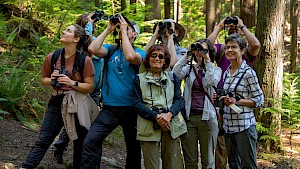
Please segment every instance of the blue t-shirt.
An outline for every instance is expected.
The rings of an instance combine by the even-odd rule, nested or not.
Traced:
[[[133,93],[132,95],[133,80],[136,75],[134,68],[137,65],[134,65],[127,61],[124,55],[124,54],[123,50],[119,48],[120,49],[116,50],[110,58],[107,65],[106,73],[104,73],[103,77],[102,96],[103,105],[110,106],[132,106],[133,104]],[[146,54],[143,50],[136,48],[134,48],[135,52],[139,53],[142,57],[143,58],[145,58]],[[104,44],[103,46],[108,52],[108,50],[111,45],[109,44]]]

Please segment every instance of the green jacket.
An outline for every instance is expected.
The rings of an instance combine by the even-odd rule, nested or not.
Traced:
[[[141,141],[161,141],[161,129],[154,129],[153,126],[156,120],[155,118],[158,112],[152,110],[152,105],[160,109],[164,108],[169,110],[173,115],[170,132],[173,139],[174,139],[187,132],[187,128],[183,117],[180,112],[183,105],[183,99],[180,92],[180,82],[176,75],[168,73],[170,72],[166,70],[161,73],[161,78],[159,82],[156,82],[153,77],[152,73],[146,71],[146,72],[141,73],[135,78],[134,83],[133,90],[134,94],[134,108],[138,111],[139,115],[137,121],[137,139]]]

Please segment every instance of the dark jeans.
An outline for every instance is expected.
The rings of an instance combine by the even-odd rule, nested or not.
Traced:
[[[36,168],[39,164],[49,147],[51,145],[55,138],[59,133],[64,124],[63,121],[61,113],[61,105],[64,95],[60,95],[56,96],[52,96],[52,97],[49,102],[47,111],[46,111],[45,115],[39,136],[39,137],[26,159],[24,163],[22,165],[23,168]],[[74,145],[73,161],[74,168],[79,168],[82,156],[81,151],[82,153],[82,144],[85,137],[87,133],[87,130],[82,126],[80,126],[77,118],[75,118],[76,127],[76,131],[78,135],[78,139],[73,141]]]
[[[136,140],[136,136],[137,130],[136,131],[137,113],[133,109],[133,107],[112,107],[104,106],[103,109],[93,123],[84,141],[83,149],[82,164],[83,169],[91,168],[96,169],[100,168],[100,165],[102,153],[102,145],[105,138],[119,125],[121,125],[123,129],[123,134],[124,134],[127,151],[126,165],[125,168],[128,169],[141,169],[141,150],[139,142]]]
[[[249,128],[241,132],[237,133],[229,134],[225,133],[225,137],[226,147],[228,155],[228,159],[229,167],[232,169],[257,169],[257,163],[256,165],[257,157],[257,137],[256,128],[254,125]]]

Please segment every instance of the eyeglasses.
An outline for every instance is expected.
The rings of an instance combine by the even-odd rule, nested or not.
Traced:
[[[235,45],[231,46],[225,46],[225,49],[228,50],[231,48],[233,50],[235,50],[239,48],[239,46]]]
[[[160,59],[165,59],[166,57],[162,54],[158,54],[158,55],[155,53],[154,53],[149,56],[154,59],[157,57]]]

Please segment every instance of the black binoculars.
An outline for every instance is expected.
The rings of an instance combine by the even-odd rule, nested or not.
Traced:
[[[238,20],[237,17],[228,17],[230,16],[226,17],[224,24],[232,24],[237,25],[238,24]]]
[[[52,80],[51,81],[51,85],[57,87],[62,87],[63,85],[64,84],[60,84],[57,80],[57,78],[62,77],[60,76],[56,76],[56,78]],[[60,69],[56,69],[54,70],[59,70],[59,74],[61,74],[68,75],[68,71],[66,69],[58,68]]]
[[[203,54],[207,54],[208,53],[208,49],[204,49],[202,45],[198,43],[194,43],[196,44],[191,44],[191,50],[198,50],[202,51]]]
[[[221,96],[225,96],[226,94],[224,89],[215,89],[216,95],[217,95],[215,100],[214,101],[214,106],[217,107],[223,108],[224,106],[224,100],[222,99],[223,100],[219,100]]]
[[[168,32],[169,34],[173,34],[175,32],[171,29],[172,23],[170,22],[160,22],[158,23],[159,29],[159,34],[162,35],[164,34],[164,30],[167,26]]]
[[[169,111],[165,108],[159,108],[155,106],[153,106],[152,109],[152,111],[154,111],[158,113],[159,114],[163,113],[167,113]],[[160,129],[160,125],[156,122],[158,121],[153,121],[153,129]]]
[[[96,22],[97,22],[102,19],[104,20],[108,20],[107,16],[105,16],[103,11],[95,11],[93,15],[92,17],[91,15],[91,19],[95,20],[93,21]]]
[[[110,15],[109,20],[110,18],[110,20],[115,26],[118,22],[119,23],[120,14],[115,14],[117,15]]]

